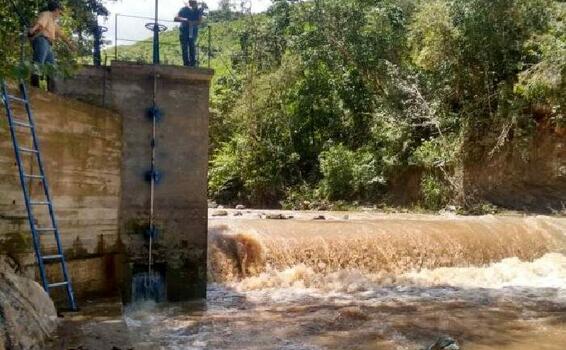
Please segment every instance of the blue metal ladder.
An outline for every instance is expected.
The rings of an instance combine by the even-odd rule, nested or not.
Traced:
[[[43,287],[48,294],[54,288],[65,288],[71,310],[77,310],[77,307],[63,252],[62,245],[47,181],[45,174],[37,136],[35,130],[31,107],[26,88],[23,82],[20,82],[19,87],[21,94],[20,98],[9,94],[6,82],[2,79],[1,86],[1,94],[7,117],[20,179],[33,240],[33,245]],[[49,283],[46,273],[45,264],[60,263],[64,281],[55,283]],[[37,227],[33,209],[40,206],[47,206],[50,218],[50,227]],[[53,234],[56,242],[57,254],[53,255],[42,255],[41,235]],[[40,180],[44,191],[44,201],[33,200],[27,186],[27,181]],[[26,174],[21,154],[27,154],[36,159],[40,174]],[[20,147],[15,129],[29,130],[33,144],[32,148]],[[11,106],[11,102],[22,103],[27,114],[27,120],[16,119]]]

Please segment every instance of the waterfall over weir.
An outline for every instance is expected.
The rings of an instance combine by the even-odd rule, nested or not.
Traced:
[[[317,273],[326,273],[352,269],[368,273],[377,273],[387,276],[397,276],[407,271],[455,266],[480,266],[512,257],[528,260],[536,259],[549,252],[566,252],[566,220],[547,217],[445,217],[418,215],[407,216],[383,215],[370,219],[362,216],[359,220],[331,220],[322,222],[309,220],[289,220],[281,221],[249,219],[233,220],[212,220],[209,232],[209,280],[220,282],[233,281],[271,271],[278,271],[300,265],[307,267]]]
[[[290,220],[261,220],[248,215],[238,218],[211,219],[209,233],[209,283],[207,304],[148,304],[127,309],[126,321],[136,340],[136,349],[309,350],[356,349],[365,350],[424,350],[442,336],[453,337],[464,350],[563,350],[566,339],[566,219],[543,217],[447,217],[350,214],[350,220],[314,221],[307,217]]]

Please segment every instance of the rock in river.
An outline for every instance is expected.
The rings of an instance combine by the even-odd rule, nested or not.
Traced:
[[[267,219],[272,220],[284,220],[294,218],[291,216],[287,216],[283,214],[268,214],[264,217]]]
[[[52,301],[39,284],[29,279],[20,276],[0,265],[0,349],[27,350],[43,349],[43,344],[55,330],[57,325],[57,315],[55,307]]]
[[[436,342],[425,349],[423,350],[460,350],[460,348],[456,340],[448,336],[440,336],[436,341]]]

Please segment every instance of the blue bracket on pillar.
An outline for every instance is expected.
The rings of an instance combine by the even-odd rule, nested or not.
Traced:
[[[161,121],[163,114],[163,113],[160,108],[156,106],[151,106],[153,107],[148,108],[146,113],[147,117],[151,120],[155,119],[156,123],[157,122]]]
[[[159,235],[159,229],[154,225],[150,225],[145,232],[145,237],[148,241],[150,238],[154,241],[156,241],[158,239]]]
[[[145,175],[145,180],[148,182],[152,182],[156,184],[159,184],[161,180],[161,173],[156,169],[152,169],[148,171],[147,171]]]

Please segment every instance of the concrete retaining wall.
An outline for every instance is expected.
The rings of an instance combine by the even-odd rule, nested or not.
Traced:
[[[32,90],[31,99],[46,170],[71,274],[77,294],[81,297],[91,294],[106,294],[116,290],[115,274],[107,271],[115,271],[116,255],[119,251],[118,228],[118,213],[121,183],[120,175],[122,142],[121,120],[116,113],[84,103],[62,98],[56,95]],[[10,255],[19,263],[21,271],[31,278],[37,271],[31,241],[31,237],[6,118],[3,111],[0,115],[0,254]],[[53,252],[55,248],[53,238],[48,236],[43,240],[45,253]],[[55,265],[47,271],[52,281],[60,280],[59,266]],[[43,191],[36,180],[31,187],[32,196],[39,196]],[[39,224],[48,219],[47,211],[37,210]],[[28,165],[28,171],[32,171],[30,156],[24,156]],[[26,116],[21,108],[16,108],[16,116]],[[21,132],[20,142],[32,139]]]

